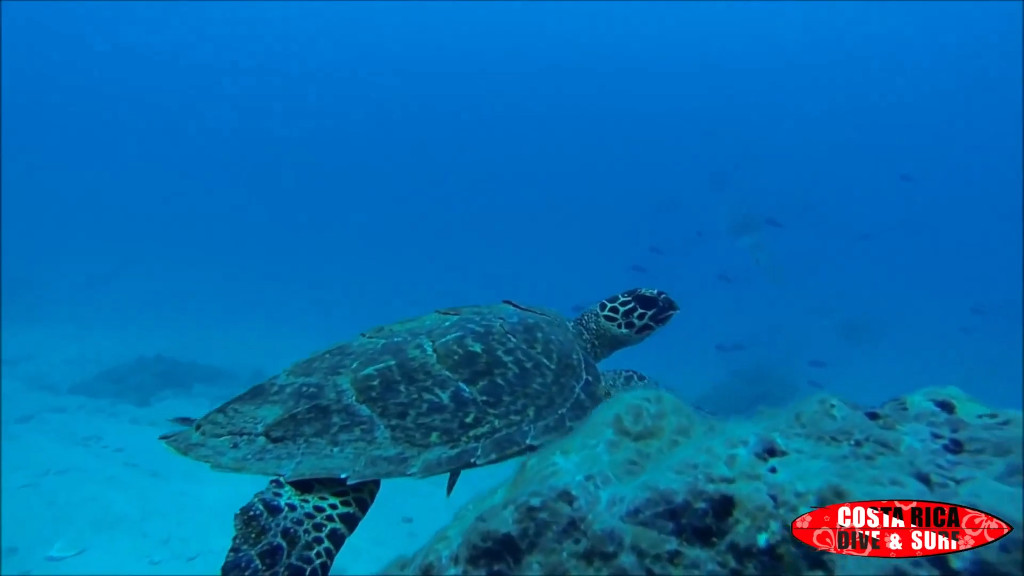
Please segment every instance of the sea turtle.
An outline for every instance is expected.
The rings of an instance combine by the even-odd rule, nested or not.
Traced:
[[[596,364],[618,350],[639,343],[668,322],[680,308],[663,290],[633,289],[605,299],[570,321],[553,311],[505,301],[499,304],[442,309],[421,317],[375,328],[300,362],[197,419],[175,419],[186,428],[160,436],[170,449],[217,469],[276,477],[235,514],[235,534],[221,573],[233,575],[327,575],[339,550],[370,508],[384,478],[449,474],[449,495],[461,471],[525,454],[552,438],[566,433],[615,391],[652,384],[643,374],[628,370],[600,372]]]

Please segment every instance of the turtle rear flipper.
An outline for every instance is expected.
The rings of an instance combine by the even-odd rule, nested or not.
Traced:
[[[169,418],[169,422],[186,428],[194,426],[198,419],[194,417],[186,417],[181,416]]]
[[[454,489],[457,482],[460,477],[462,470],[455,470],[450,472],[447,480],[446,491],[446,497],[450,497],[451,494]]]
[[[341,478],[329,478],[289,481],[275,478],[236,513],[233,540],[221,569],[222,576],[282,576],[296,574],[311,576],[328,576],[337,554],[355,530],[373,503],[380,487],[379,479],[349,484]]]
[[[198,420],[197,418],[189,417],[173,417],[168,419],[169,422],[183,428],[192,428]],[[162,434],[157,438],[161,440],[167,440],[181,432],[180,428],[176,430]]]

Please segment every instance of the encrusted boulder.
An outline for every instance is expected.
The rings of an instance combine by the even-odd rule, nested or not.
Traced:
[[[1019,530],[993,545],[960,554],[892,562],[822,553],[794,540],[789,523],[813,507],[849,501],[909,498],[948,501],[988,511],[1019,527],[1021,520],[1021,412],[988,410],[955,389],[931,389],[869,409],[861,409],[831,396],[817,395],[792,407],[742,419],[720,420],[700,413],[663,390],[624,393],[603,405],[573,433],[525,458],[512,480],[469,504],[421,550],[388,566],[386,573],[445,574],[1001,574],[1020,573],[1022,540]]]

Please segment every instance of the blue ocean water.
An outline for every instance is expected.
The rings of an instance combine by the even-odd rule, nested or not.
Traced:
[[[2,263],[5,487],[28,466],[13,453],[30,449],[43,406],[69,401],[67,413],[86,410],[67,394],[69,386],[133,359],[160,355],[241,375],[223,397],[361,330],[447,306],[514,300],[575,314],[580,308],[633,285],[659,287],[674,295],[683,310],[663,333],[607,362],[610,367],[637,367],[710,412],[748,411],[825,390],[866,405],[927,386],[957,386],[993,407],[1022,408],[1022,4],[1018,2],[655,3],[577,2],[203,2],[3,2],[2,9]],[[4,507],[4,545],[18,550],[4,563],[27,571],[52,544],[25,527],[26,541],[6,541],[27,520]],[[36,572],[181,571],[190,565],[97,563],[74,568],[75,559],[35,567]],[[127,415],[151,427],[191,400],[171,395]],[[80,424],[61,437],[82,437]],[[147,430],[137,444],[156,441]]]

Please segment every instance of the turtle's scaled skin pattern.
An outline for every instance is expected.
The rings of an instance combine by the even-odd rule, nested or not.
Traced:
[[[380,488],[380,480],[372,480],[350,485],[343,479],[326,478],[291,482],[274,479],[235,514],[235,534],[222,569],[222,576],[289,576],[293,575],[328,576],[337,554],[370,508]],[[660,387],[658,382],[635,370],[617,369],[602,372],[602,386],[606,397],[631,390]]]
[[[303,361],[225,403],[183,430],[160,437],[173,450],[220,470],[283,477],[255,496],[236,516],[236,536],[221,573],[273,575],[327,573],[337,552],[372,504],[382,478],[452,473],[521,455],[569,431],[614,391],[650,381],[627,371],[610,374],[607,384],[596,364],[618,350],[639,343],[670,321],[679,308],[664,291],[636,288],[603,300],[571,322],[551,311],[508,303],[445,309],[414,319],[379,327]],[[323,498],[335,502],[339,509],[324,508]]]
[[[605,398],[596,362],[625,347],[637,344],[670,320],[679,307],[661,290],[633,289],[603,300],[571,322],[552,312],[511,303],[446,309],[416,319],[380,327],[305,360],[223,404],[185,429],[162,438],[175,451],[221,470],[298,479],[346,476],[349,482],[405,476],[425,477],[499,461],[519,454],[569,430]]]
[[[342,478],[305,480],[288,483],[275,478],[236,513],[234,522],[235,534],[221,570],[223,576],[328,576],[337,554],[370,508],[379,490],[380,481],[368,481],[349,486]]]
[[[441,310],[412,321],[378,328],[299,363],[228,402],[198,420],[194,426],[167,437],[164,442],[182,454],[223,470],[297,479],[345,476],[350,482],[404,476],[424,477],[498,460],[559,433],[588,414],[601,399],[599,369],[584,354],[569,322],[542,310],[505,304]]]

